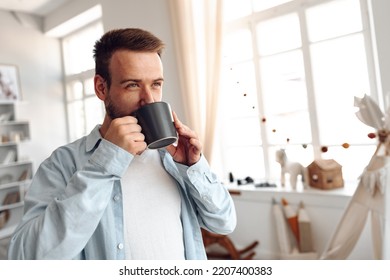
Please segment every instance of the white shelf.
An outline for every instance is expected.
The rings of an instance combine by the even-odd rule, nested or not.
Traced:
[[[26,120],[18,120],[16,106],[21,102],[9,101],[0,101],[0,177],[1,181],[0,186],[0,212],[8,211],[7,215],[8,219],[5,221],[0,230],[0,239],[4,240],[12,235],[22,218],[24,211],[24,195],[28,186],[31,181],[32,173],[32,161],[28,160],[20,160],[19,150],[19,146],[30,139],[30,133],[29,122]],[[8,245],[3,242],[1,246]]]
[[[9,210],[16,208],[21,207],[24,205],[24,202],[21,201],[16,203],[11,204],[3,205],[0,206],[0,211]]]
[[[22,125],[27,125],[30,123],[27,121],[23,120],[19,120],[17,121],[9,121],[1,122],[0,120],[0,126],[7,126]]]
[[[28,165],[32,164],[32,161],[26,160],[22,161],[11,162],[6,164],[4,164],[0,163],[0,170],[1,168],[12,167],[26,165]]]
[[[32,179],[26,179],[28,180],[17,181],[5,184],[0,185],[0,190],[5,189],[11,188],[13,187],[22,186],[20,185],[26,186],[30,184],[31,180]]]

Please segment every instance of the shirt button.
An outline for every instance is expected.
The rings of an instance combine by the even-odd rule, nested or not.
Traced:
[[[116,195],[113,197],[114,201],[118,201],[120,198],[120,196],[118,195]]]
[[[121,250],[125,247],[124,246],[123,243],[119,243],[117,246],[118,249]]]

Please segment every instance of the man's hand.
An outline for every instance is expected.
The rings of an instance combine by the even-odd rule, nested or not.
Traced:
[[[196,133],[189,128],[183,124],[181,122],[178,118],[175,112],[173,112],[174,122],[179,138],[177,145],[172,144],[166,148],[176,162],[190,166],[198,162],[201,156],[202,145]]]
[[[117,118],[111,121],[110,126],[103,138],[122,148],[130,153],[134,155],[138,155],[142,153],[146,149],[147,145],[145,141],[145,136],[141,132],[141,127],[142,126],[138,125],[138,120],[134,117],[130,116],[125,116],[127,117]]]

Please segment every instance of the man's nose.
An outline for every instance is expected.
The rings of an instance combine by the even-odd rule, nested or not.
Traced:
[[[150,89],[146,88],[143,88],[141,95],[141,105],[143,105],[155,102],[154,98]]]

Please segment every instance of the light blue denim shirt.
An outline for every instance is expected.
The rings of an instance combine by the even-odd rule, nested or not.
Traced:
[[[9,248],[9,259],[125,259],[122,196],[120,180],[133,158],[131,154],[101,137],[98,125],[89,135],[54,151],[52,155],[41,164],[34,177],[25,198],[25,212],[24,217],[12,236]],[[181,217],[186,259],[206,259],[200,228],[204,227],[210,231],[222,234],[228,234],[234,230],[236,223],[236,215],[233,202],[227,190],[210,170],[207,160],[202,156],[200,161],[190,167],[176,163],[165,149],[159,150],[164,167],[171,176],[176,179],[181,197]]]

